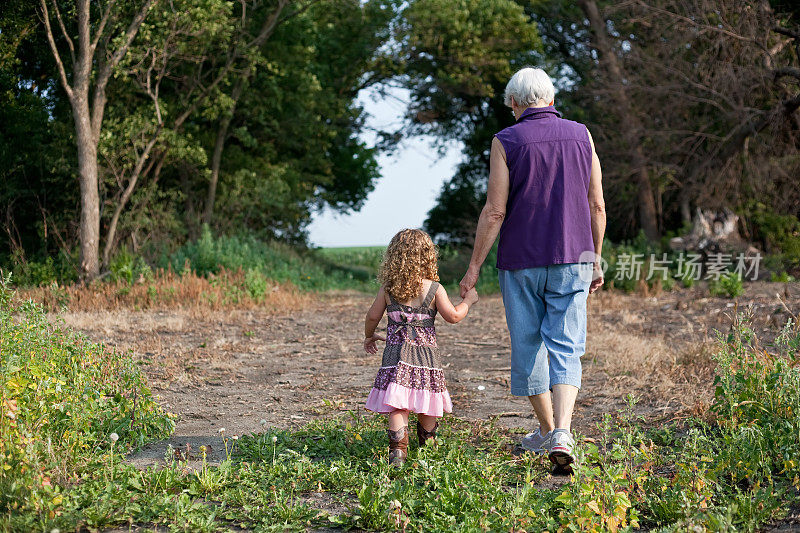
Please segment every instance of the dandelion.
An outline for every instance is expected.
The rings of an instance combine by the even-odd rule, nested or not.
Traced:
[[[278,437],[274,435],[273,434],[272,439],[273,444],[277,443],[278,438],[276,438]]]
[[[114,444],[118,441],[119,437],[116,432],[112,432],[109,436],[111,443],[110,464],[111,472],[111,476],[113,480],[114,474]]]
[[[267,421],[265,419],[261,419],[260,424],[263,428],[264,427],[267,425]]]
[[[224,434],[226,430],[224,427],[221,427],[218,431],[220,434]]]
[[[234,441],[238,440],[239,437],[237,435],[233,435],[232,438]]]

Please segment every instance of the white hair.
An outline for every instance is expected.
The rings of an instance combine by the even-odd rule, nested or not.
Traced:
[[[550,78],[544,70],[537,68],[526,67],[516,72],[509,81],[505,89],[504,96],[504,104],[510,107],[512,97],[518,106],[527,107],[536,103],[540,100],[544,100],[547,105],[554,101],[555,91],[554,86]]]

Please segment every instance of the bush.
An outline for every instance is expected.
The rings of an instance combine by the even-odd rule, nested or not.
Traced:
[[[729,272],[720,277],[718,280],[713,280],[709,282],[709,291],[712,296],[725,296],[729,298],[734,298],[742,295],[744,291],[742,279],[739,273]]]
[[[800,268],[800,221],[795,215],[781,215],[775,213],[763,204],[754,204],[748,208],[750,221],[754,227],[755,237],[762,241],[767,252],[780,258],[786,266],[793,268]]]
[[[566,504],[561,518],[565,526],[578,521],[594,528],[611,530],[638,522],[642,528],[672,531],[757,530],[786,512],[800,489],[800,443],[797,438],[800,428],[800,329],[790,321],[767,351],[760,346],[747,320],[739,316],[728,335],[720,338],[719,350],[714,357],[717,363],[714,400],[711,407],[712,419],[689,421],[686,427],[664,427],[645,432],[632,415],[632,407],[621,418],[614,439],[609,440],[611,422],[607,421],[598,444],[581,446],[573,484],[567,486],[557,500]]]
[[[77,278],[74,266],[77,262],[77,255],[70,256],[63,251],[54,256],[50,256],[40,259],[33,259],[25,260],[19,255],[13,255],[9,260],[10,270],[14,272],[14,284],[20,286],[42,286],[57,283],[61,284],[74,282]]]
[[[729,469],[725,472],[733,483],[762,484],[772,483],[776,474],[800,486],[797,477],[800,473],[800,410],[800,334],[796,325],[789,322],[780,333],[768,351],[760,347],[755,334],[748,322],[739,316],[739,322],[725,338],[723,348],[717,353],[718,371],[715,381],[715,399],[711,410],[717,415],[719,425],[722,429],[720,442],[723,453],[721,458]]]
[[[770,275],[770,282],[787,283],[796,281],[796,279],[785,271],[779,272],[781,273],[774,272]]]
[[[109,268],[111,281],[131,284],[135,281],[151,281],[153,277],[152,269],[150,267],[141,256],[137,256],[126,250],[122,250],[110,261]]]
[[[439,274],[441,283],[447,287],[451,297],[457,296],[459,291],[458,284],[467,270],[473,249],[466,247],[450,247],[444,246],[439,248]],[[482,295],[493,294],[499,292],[498,270],[496,266],[497,258],[497,244],[495,243],[483,264],[476,287],[477,291]]]
[[[0,407],[0,517],[7,515],[9,521],[0,523],[13,530],[50,529],[42,527],[61,512],[66,488],[78,482],[85,473],[97,468],[97,464],[114,444],[118,451],[127,451],[153,439],[169,436],[174,424],[153,400],[142,373],[130,356],[109,350],[57,325],[52,325],[41,307],[31,302],[15,303],[15,294],[9,290],[10,277],[6,276],[0,282],[0,361],[2,400]],[[109,440],[112,434],[116,434],[118,441]]]
[[[669,262],[666,280],[662,279],[664,274],[654,268],[653,277],[650,277],[651,258],[655,257],[659,261],[663,260],[663,252],[659,244],[649,241],[641,231],[635,239],[617,244],[616,245],[605,239],[601,255],[607,264],[604,288],[615,288],[630,292],[643,284],[651,288],[658,284],[665,290],[670,290],[674,285],[674,278],[676,274],[676,263],[674,254],[668,254],[667,258]],[[638,264],[638,268],[633,268],[634,259]],[[638,275],[634,272],[638,269]]]

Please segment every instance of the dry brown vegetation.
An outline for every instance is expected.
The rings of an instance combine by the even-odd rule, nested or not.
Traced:
[[[262,290],[254,291],[248,285],[245,272],[223,270],[215,275],[199,276],[192,272],[179,274],[169,270],[159,270],[152,279],[140,279],[131,284],[124,281],[108,282],[97,282],[86,285],[74,285],[60,286],[55,283],[46,286],[18,289],[18,298],[30,299],[44,305],[46,309],[56,312],[64,309],[80,312],[94,312],[120,310],[159,310],[178,309],[199,312],[238,309],[261,309],[267,311],[277,311],[281,309],[301,307],[309,301],[310,296],[296,289],[292,284],[271,282]]]

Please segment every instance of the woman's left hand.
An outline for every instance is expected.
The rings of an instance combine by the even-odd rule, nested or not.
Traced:
[[[364,342],[364,348],[367,353],[372,354],[377,353],[378,349],[376,343],[378,341],[385,341],[385,337],[380,335],[374,334],[372,336],[365,339]]]
[[[604,283],[604,275],[598,261],[594,264],[593,271],[593,275],[591,283],[589,289],[589,294],[596,292]]]

